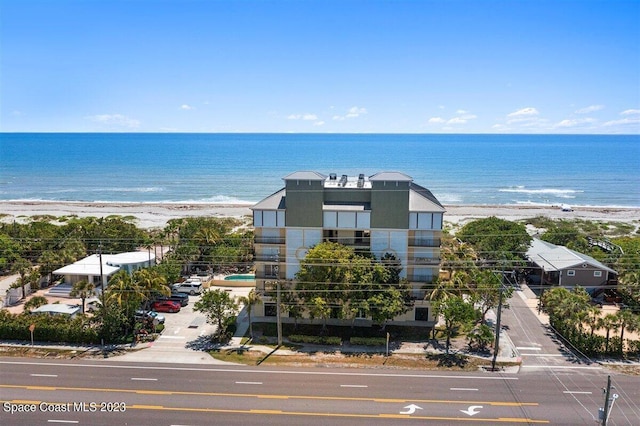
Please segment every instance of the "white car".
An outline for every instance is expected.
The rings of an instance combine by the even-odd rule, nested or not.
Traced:
[[[136,320],[140,320],[146,317],[148,317],[152,318],[155,323],[158,324],[164,324],[165,320],[165,317],[155,311],[149,311],[139,310],[135,312],[135,318]]]
[[[187,282],[173,284],[172,287],[175,291],[192,295],[199,294],[202,292],[202,282],[198,281],[185,281]]]
[[[100,300],[98,299],[95,299],[88,301],[85,306],[85,310],[88,312],[95,312],[101,308],[102,304]]]

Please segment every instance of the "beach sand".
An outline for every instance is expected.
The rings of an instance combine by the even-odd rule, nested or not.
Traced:
[[[19,201],[0,201],[0,221],[7,223],[24,221],[33,216],[47,215],[56,217],[67,216],[87,217],[132,216],[136,218],[135,224],[143,229],[163,228],[170,219],[193,217],[242,217],[251,214],[250,205],[242,204],[204,204],[154,203],[106,203]],[[565,212],[558,207],[502,205],[447,205],[444,221],[453,224],[462,224],[471,220],[493,216],[508,220],[517,220],[542,216],[554,219],[574,219],[634,223],[640,227],[640,208],[594,207],[574,207],[574,211]]]

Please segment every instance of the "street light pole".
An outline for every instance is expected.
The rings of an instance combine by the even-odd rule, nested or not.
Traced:
[[[497,309],[496,327],[495,336],[495,341],[492,362],[492,368],[491,366],[492,371],[496,371],[496,365],[497,357],[499,350],[499,346],[501,327],[501,314],[503,299],[503,284],[502,281],[500,285],[499,296],[499,301]]]

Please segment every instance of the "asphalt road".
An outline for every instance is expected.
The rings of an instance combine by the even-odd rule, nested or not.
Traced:
[[[553,374],[543,371],[519,375],[500,373],[460,373],[351,369],[299,369],[235,366],[147,364],[97,361],[38,360],[0,357],[0,425],[72,424],[87,425],[187,425],[306,424],[383,425],[413,423],[441,425],[469,423],[474,424],[531,424],[576,425],[597,424],[597,412],[604,400],[601,389],[606,383],[606,374],[591,370],[577,374]],[[634,376],[612,375],[618,396],[614,404],[609,425],[638,425],[640,417],[640,380]],[[35,411],[10,413],[11,409]]]

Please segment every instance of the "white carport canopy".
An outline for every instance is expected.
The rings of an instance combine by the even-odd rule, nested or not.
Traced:
[[[119,267],[111,266],[107,264],[108,259],[107,256],[102,256],[102,272],[100,266],[100,259],[98,255],[91,255],[81,260],[53,271],[53,274],[60,275],[100,276],[101,272],[103,276],[109,276],[115,273],[120,269]]]

